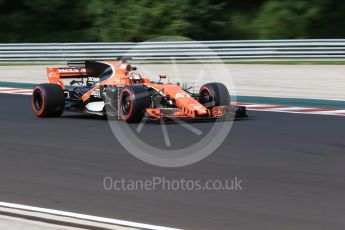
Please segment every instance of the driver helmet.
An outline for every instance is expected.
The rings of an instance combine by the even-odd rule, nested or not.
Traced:
[[[130,74],[130,78],[129,78],[133,85],[134,84],[140,84],[142,82],[142,78],[140,74],[137,72],[133,72]]]

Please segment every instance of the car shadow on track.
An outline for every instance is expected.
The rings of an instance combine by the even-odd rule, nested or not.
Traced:
[[[64,114],[60,117],[63,119],[77,119],[94,120],[107,120],[107,117],[106,116],[102,116],[90,114]]]

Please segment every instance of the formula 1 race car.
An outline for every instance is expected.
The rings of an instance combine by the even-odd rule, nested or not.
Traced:
[[[32,102],[32,107],[36,116],[41,117],[56,117],[61,116],[64,111],[89,113],[93,114],[104,115],[124,120],[128,122],[140,122],[144,117],[155,120],[182,119],[188,119],[193,120],[209,118],[246,117],[246,108],[239,106],[231,106],[229,92],[224,84],[215,82],[206,84],[201,87],[198,93],[190,92],[190,88],[186,84],[182,85],[179,83],[173,84],[169,82],[163,83],[166,79],[166,75],[159,75],[159,82],[154,82],[147,78],[140,75],[136,70],[137,68],[128,63],[126,59],[123,58],[117,61],[87,61],[74,63],[69,62],[67,67],[51,68],[47,68],[48,78],[50,83],[40,84],[35,87],[33,91]],[[65,85],[64,79],[70,79],[69,85]]]

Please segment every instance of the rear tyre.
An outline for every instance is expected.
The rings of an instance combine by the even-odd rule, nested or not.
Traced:
[[[150,97],[148,91],[146,87],[141,85],[136,85],[138,86],[128,86],[122,89],[120,93],[119,102],[119,112],[120,118],[124,120],[129,123],[137,123],[141,121],[145,114],[145,109],[149,107],[150,103]]]
[[[47,83],[45,84],[41,84],[37,85],[33,91],[32,100],[32,107],[33,111],[37,117],[58,117],[62,115],[65,105],[65,98],[63,89],[59,85],[55,84]]]
[[[212,82],[214,83],[208,83],[202,86],[199,91],[199,102],[205,106],[206,108],[210,109],[216,106],[228,106],[230,103],[230,95],[228,90],[224,84],[216,82]]]

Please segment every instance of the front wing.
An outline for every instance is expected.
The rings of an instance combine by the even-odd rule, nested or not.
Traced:
[[[220,120],[237,118],[246,118],[247,116],[247,112],[246,107],[242,106],[237,106],[231,105],[229,106],[217,106],[212,109],[208,115],[208,116],[197,117],[193,117],[187,116],[181,110],[177,108],[164,108],[146,109],[147,117],[152,120],[158,120],[162,119],[169,120],[174,120],[178,119],[183,120],[193,120],[197,121],[202,120]]]

